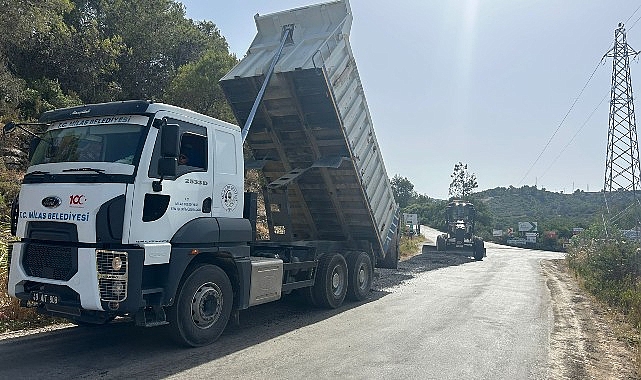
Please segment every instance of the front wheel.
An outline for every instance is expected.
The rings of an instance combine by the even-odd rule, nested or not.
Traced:
[[[231,283],[223,270],[214,265],[202,265],[195,268],[183,281],[178,291],[174,305],[170,307],[167,315],[173,336],[179,343],[194,347],[204,346],[213,342],[221,335],[227,324],[232,309],[233,293]]]
[[[323,255],[320,259],[316,280],[313,289],[313,298],[318,305],[329,308],[338,308],[343,302],[347,293],[348,283],[348,273],[346,261],[342,255],[333,253]]]

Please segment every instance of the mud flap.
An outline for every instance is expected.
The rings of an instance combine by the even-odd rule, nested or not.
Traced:
[[[381,260],[376,260],[376,268],[398,269],[398,263],[400,258],[399,249],[399,239],[398,235],[394,235],[393,240],[390,244],[386,256]]]

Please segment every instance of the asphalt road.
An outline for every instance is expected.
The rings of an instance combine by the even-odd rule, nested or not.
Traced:
[[[229,326],[219,340],[211,346],[193,349],[175,347],[161,328],[144,329],[121,323],[92,328],[72,327],[18,337],[0,336],[0,379],[42,378],[53,379],[97,378],[256,379],[346,378],[369,379],[546,379],[549,337],[553,322],[549,294],[540,267],[540,259],[561,258],[561,254],[488,245],[487,257],[479,262],[460,256],[433,252],[428,248],[421,254],[403,262],[398,270],[379,270],[372,298],[366,302],[345,304],[337,310],[313,309],[292,297],[278,302],[255,307],[241,313],[241,326]]]

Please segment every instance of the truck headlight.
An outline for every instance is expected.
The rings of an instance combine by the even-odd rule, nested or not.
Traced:
[[[122,270],[123,262],[120,256],[114,256],[111,263],[112,265],[113,270],[118,271]]]

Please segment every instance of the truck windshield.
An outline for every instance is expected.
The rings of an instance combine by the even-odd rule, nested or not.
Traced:
[[[46,132],[41,138],[35,150],[30,163],[34,165],[49,163],[70,162],[111,162],[127,164],[132,164],[145,135],[143,131],[146,127],[141,125],[125,124],[109,124],[105,125],[98,125],[52,129]]]

